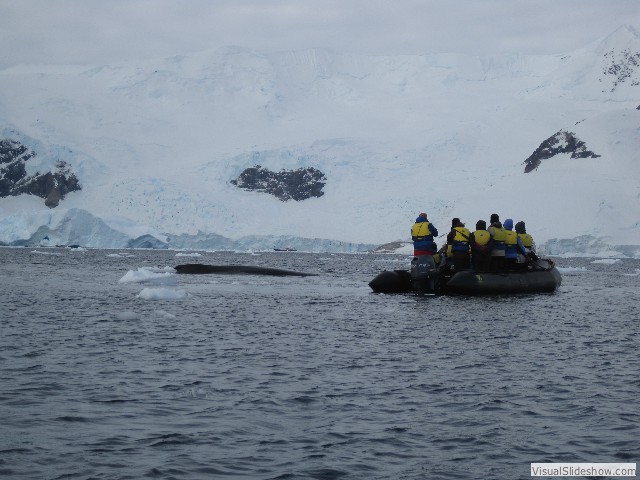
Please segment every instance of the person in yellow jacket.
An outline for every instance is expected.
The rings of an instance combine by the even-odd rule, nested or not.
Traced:
[[[513,230],[513,219],[508,218],[503,222],[503,226],[506,235],[505,240],[505,266],[507,271],[514,271],[518,270],[518,255],[526,255],[526,250],[517,232]]]
[[[458,217],[452,219],[452,226],[450,231],[447,236],[447,257],[453,264],[455,270],[457,271],[470,268],[470,257],[469,242],[471,234],[470,232],[460,220]]]
[[[437,246],[433,239],[438,236],[438,230],[428,219],[426,213],[420,213],[411,229],[411,234],[414,247],[414,256],[429,255],[434,255],[437,250]]]
[[[491,252],[493,248],[493,240],[487,229],[485,220],[478,220],[475,231],[471,233],[469,242],[473,267],[476,272],[488,272],[490,268]]]
[[[506,234],[498,215],[498,214],[493,213],[490,218],[490,227],[487,229],[490,234],[493,241],[493,247],[491,253],[491,272],[503,272],[505,268],[504,264],[505,254],[505,246]]]
[[[520,221],[515,224],[515,230],[525,249],[525,255],[520,254],[518,255],[517,264],[520,270],[526,270],[528,265],[531,261],[537,259],[535,242],[533,240],[532,236],[526,232],[526,226],[524,221]]]

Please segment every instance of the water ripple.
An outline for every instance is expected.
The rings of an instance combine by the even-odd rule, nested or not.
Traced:
[[[528,476],[530,462],[635,462],[640,456],[637,440],[640,423],[636,400],[639,396],[640,262],[591,263],[591,259],[557,259],[566,272],[561,290],[553,294],[477,298],[371,295],[366,283],[383,268],[399,268],[396,256],[299,254],[247,256],[242,254],[202,253],[202,263],[244,263],[321,273],[319,277],[295,278],[180,276],[166,284],[189,294],[177,300],[139,298],[140,286],[118,282],[130,270],[174,265],[173,252],[142,251],[125,261],[97,249],[72,258],[61,248],[58,255],[31,255],[28,250],[0,248],[1,325],[0,348],[0,475],[7,478],[86,478],[415,479],[522,478]]]

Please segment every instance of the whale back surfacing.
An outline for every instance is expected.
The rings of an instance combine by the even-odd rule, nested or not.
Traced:
[[[256,275],[279,276],[315,276],[316,274],[307,273],[267,267],[240,265],[216,265],[194,264],[183,264],[175,267],[177,274],[249,274]]]

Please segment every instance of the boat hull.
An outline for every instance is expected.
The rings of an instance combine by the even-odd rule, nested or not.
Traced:
[[[395,270],[393,271],[384,271],[377,275],[374,279],[369,282],[369,285],[375,293],[409,293],[413,289],[411,276],[408,270]]]
[[[474,295],[497,294],[533,293],[554,292],[561,284],[561,275],[551,260],[541,259],[535,263],[531,269],[523,272],[493,273],[468,270],[457,272],[452,275],[422,275],[414,268],[410,271],[404,270],[384,271],[377,275],[369,284],[373,291],[377,293],[407,293],[412,292],[438,294],[454,294]]]
[[[555,267],[549,270],[518,273],[478,273],[471,271],[463,271],[456,273],[446,282],[445,293],[456,294],[501,294],[520,293],[553,292],[561,283],[561,275]]]

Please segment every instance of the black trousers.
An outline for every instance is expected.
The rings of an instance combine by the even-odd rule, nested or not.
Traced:
[[[505,257],[503,256],[492,256],[491,258],[490,267],[490,271],[496,273],[500,273],[505,271]]]
[[[476,272],[489,272],[491,264],[491,258],[489,255],[475,254],[472,258],[473,267]]]
[[[456,271],[468,269],[470,268],[470,258],[468,253],[464,252],[452,252],[452,256],[451,259],[453,263],[454,267]]]

